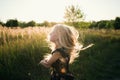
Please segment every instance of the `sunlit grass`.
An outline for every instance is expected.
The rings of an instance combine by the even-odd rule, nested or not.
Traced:
[[[51,28],[45,27],[35,27],[19,28],[21,27],[13,28],[9,28],[0,26],[0,79],[7,80],[49,80],[49,69],[44,68],[43,66],[39,65],[39,61],[45,57],[43,56],[47,53],[49,53],[52,51],[49,49],[49,45],[47,41],[46,42],[47,35],[49,32]],[[102,79],[102,80],[107,77],[109,77],[109,74],[114,78],[115,76],[109,73],[110,71],[111,71],[117,75],[119,74],[119,69],[117,69],[113,68],[118,66],[119,67],[120,67],[117,62],[118,61],[120,61],[119,57],[120,49],[119,47],[120,43],[120,31],[118,30],[107,30],[103,29],[101,30],[87,29],[83,29],[85,30],[79,29],[81,30],[78,30],[80,34],[79,41],[84,45],[82,46],[86,46],[92,43],[94,44],[93,46],[81,51],[79,56],[74,63],[70,65],[70,69],[75,75],[77,79],[82,80],[98,80]],[[111,60],[110,63],[106,63],[110,61],[108,60]],[[100,77],[99,79],[95,79],[98,77]],[[108,72],[104,72],[106,71],[105,70],[108,70]],[[114,67],[110,67],[109,68],[110,65]],[[116,76],[117,77],[119,78],[120,77]],[[106,79],[108,80],[110,78]],[[116,72],[113,71],[115,70]],[[93,76],[94,74],[94,78]]]
[[[28,78],[32,79],[32,78],[37,80],[37,75],[39,75],[39,78],[44,78],[44,76],[40,75],[41,68],[38,64],[43,55],[47,52],[48,52],[49,48],[48,47],[48,43],[46,41],[47,35],[49,31],[49,28],[41,27],[28,27],[23,29],[18,27],[16,28],[12,28],[0,27],[0,75],[1,79],[8,79],[4,76],[8,76],[8,78],[10,80],[19,78],[25,80],[23,79],[28,79]],[[10,78],[9,74],[13,75],[11,77],[10,79],[9,76]],[[38,71],[39,69],[39,72],[36,71],[36,67]],[[15,76],[17,77],[12,77]],[[35,73],[34,71],[35,69]],[[36,73],[36,77],[35,75]]]

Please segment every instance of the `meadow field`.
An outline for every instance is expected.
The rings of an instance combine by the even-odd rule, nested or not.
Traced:
[[[41,65],[39,65],[39,61],[42,59],[44,55],[51,52],[49,45],[46,39],[49,32],[51,28],[49,27],[35,27],[19,28],[21,27],[13,28],[9,28],[0,26],[0,80],[49,80],[50,76],[49,75],[50,70],[45,68]],[[78,29],[80,35],[79,40],[81,44],[85,47],[90,44],[92,43],[95,44],[91,47],[85,50],[80,51],[79,56],[72,65],[71,63],[70,66],[71,73],[72,71],[76,78],[76,80],[120,80],[120,30],[115,30],[109,29],[111,30],[105,29],[97,30],[99,29]]]

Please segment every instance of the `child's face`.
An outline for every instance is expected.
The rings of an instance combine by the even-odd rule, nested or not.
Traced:
[[[56,42],[57,38],[58,39],[57,35],[55,31],[52,31],[49,36],[51,42]]]

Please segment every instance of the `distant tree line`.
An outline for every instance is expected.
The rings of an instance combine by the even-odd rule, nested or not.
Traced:
[[[1,20],[0,23],[1,26],[12,27],[19,27],[17,26],[24,28],[24,27],[28,27],[31,26],[29,27],[40,26],[49,27],[54,25],[55,24],[57,23],[55,22],[51,22],[45,21],[41,23],[36,23],[36,22],[32,20],[33,21],[25,22],[19,21],[16,19],[9,19],[9,21],[8,19],[6,23],[3,23]]]
[[[65,19],[64,23],[68,25],[73,26],[76,28],[87,28],[102,29],[120,29],[120,17],[116,17],[115,20],[103,20],[99,21],[87,22],[84,21],[84,13],[80,10],[79,6],[69,5],[71,6],[66,7],[65,13],[64,15],[64,19]],[[25,27],[32,26],[30,27],[39,26],[45,26],[47,27],[52,26],[57,23],[55,22],[51,22],[45,21],[41,23],[37,23],[34,21],[33,20],[28,22],[23,22],[19,21],[16,19],[11,19],[9,20],[5,23],[4,24],[1,20],[0,23],[0,25],[10,27],[16,27],[18,26],[23,28]]]
[[[81,21],[72,23],[74,22],[65,22],[67,21],[63,22],[68,25],[73,26],[77,28],[87,28],[102,29],[120,29],[120,17],[116,17],[115,20],[105,20],[97,21],[89,22]],[[26,27],[31,26],[32,27],[36,26],[40,26],[43,27],[41,26],[48,27],[53,26],[53,25],[58,23],[56,22],[51,22],[45,21],[41,23],[37,23],[34,21],[33,20],[28,22],[22,22],[15,19],[11,19],[9,20],[5,23],[4,24],[1,20],[0,23],[0,25],[8,27],[18,27],[18,26],[23,28]]]
[[[73,26],[77,28],[84,28],[97,29],[120,29],[120,17],[116,17],[116,19],[114,20],[103,20],[99,21],[87,22],[83,21],[77,22],[72,23],[74,22],[64,22],[67,24]]]
[[[91,28],[104,29],[120,29],[120,17],[116,17],[115,20],[103,20],[95,22],[95,21],[91,23],[92,24],[88,27]]]
[[[84,16],[85,16],[83,12],[80,10],[79,6],[74,6],[73,5],[66,7],[66,8],[64,17],[66,21],[64,22],[67,24],[73,26],[77,28],[88,28],[103,29],[120,29],[120,17],[116,17],[115,20],[103,20],[95,22],[96,21],[90,22],[86,22],[82,20],[84,20]]]

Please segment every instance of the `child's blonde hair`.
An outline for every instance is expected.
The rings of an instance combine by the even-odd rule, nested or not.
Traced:
[[[58,40],[56,42],[60,48],[63,47],[65,48],[67,53],[69,53],[70,57],[70,63],[74,61],[75,58],[79,56],[79,50],[83,47],[81,46],[83,45],[79,44],[78,39],[79,35],[78,31],[74,28],[63,24],[58,24],[54,26],[53,27],[52,31],[55,31],[56,35],[57,33]],[[54,47],[53,44],[52,47]]]

